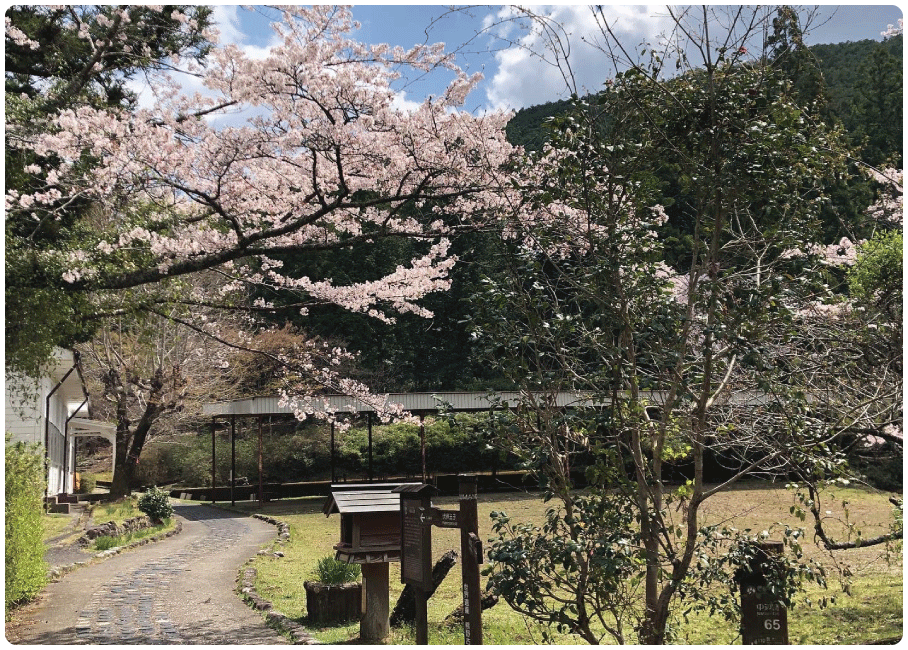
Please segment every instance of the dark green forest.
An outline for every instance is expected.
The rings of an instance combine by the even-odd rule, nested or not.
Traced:
[[[403,313],[393,326],[361,314],[352,314],[335,307],[313,308],[299,324],[302,329],[358,352],[359,376],[377,391],[481,390],[509,388],[493,374],[483,352],[475,348],[470,335],[471,297],[483,275],[494,274],[500,241],[485,233],[477,232],[454,239],[452,251],[460,261],[453,271],[450,291],[428,296],[422,303],[435,313],[433,320]],[[902,166],[902,35],[882,42],[867,40],[829,45],[817,45],[798,51],[783,63],[792,84],[814,117],[845,129],[855,160],[875,166]],[[314,279],[361,280],[378,272],[388,272],[412,258],[422,244],[412,241],[386,241],[380,246],[358,248],[317,258],[308,255],[305,261],[285,256],[285,266]],[[875,195],[872,183],[853,165],[851,175],[829,190],[834,199],[823,215],[825,235],[831,243],[846,235],[853,238],[868,236],[861,217]],[[571,100],[561,100],[519,110],[507,126],[508,140],[529,150],[539,150],[547,141],[551,119],[570,110]],[[684,223],[673,217],[664,237],[678,241],[677,250],[683,250]],[[294,309],[274,315],[275,323],[294,323]],[[664,177],[667,195],[672,193],[673,179]],[[668,263],[673,263],[671,242],[667,241]]]

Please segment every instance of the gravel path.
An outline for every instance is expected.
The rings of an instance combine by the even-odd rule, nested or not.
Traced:
[[[175,506],[175,513],[184,519],[182,533],[165,541],[140,547],[76,571],[49,585],[37,603],[25,608],[6,631],[9,642],[27,644],[286,644],[288,640],[266,625],[261,615],[244,604],[234,591],[237,572],[243,563],[275,538],[277,531],[273,526],[248,517],[199,505]]]

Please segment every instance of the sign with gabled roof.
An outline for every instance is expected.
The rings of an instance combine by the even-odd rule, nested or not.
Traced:
[[[383,484],[334,484],[322,510],[326,516],[339,512],[341,520],[339,543],[334,546],[337,560],[362,564],[384,563],[399,561],[401,541],[400,534],[400,493],[394,490],[420,484],[387,483]]]
[[[373,512],[399,512],[400,496],[394,489],[412,485],[421,485],[416,483],[410,484],[370,484],[332,485],[329,496],[323,506],[323,512],[327,516],[333,513],[347,514]]]

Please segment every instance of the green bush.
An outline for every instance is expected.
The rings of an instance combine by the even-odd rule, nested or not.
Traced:
[[[514,465],[488,444],[488,416],[475,416],[467,414],[458,414],[456,422],[441,418],[425,418],[426,463],[429,474],[454,474],[462,472],[513,469]],[[373,427],[372,465],[375,476],[406,475],[419,475],[422,467],[421,449],[418,425],[400,423]],[[337,464],[341,471],[348,471],[354,474],[365,474],[368,470],[368,433],[365,429],[353,428],[344,435],[338,449]]]
[[[359,564],[352,564],[337,560],[332,556],[327,556],[320,559],[317,564],[316,570],[317,580],[323,584],[336,585],[357,581],[361,571]]]
[[[147,515],[154,521],[162,521],[169,518],[173,515],[173,508],[170,501],[168,492],[156,487],[153,487],[148,490],[139,498],[138,507],[141,511]]]
[[[96,539],[94,545],[95,549],[99,551],[103,551],[108,550],[115,547],[119,545],[119,538],[111,536],[101,536]]]
[[[47,566],[44,561],[43,526],[42,518],[45,487],[44,460],[38,445],[9,444],[10,438],[8,434],[5,458],[5,548],[6,552],[5,591],[5,606],[7,611],[15,604],[32,599],[46,583]]]
[[[96,486],[97,482],[97,478],[95,474],[88,473],[80,474],[79,487],[79,493],[86,494],[92,493]]]

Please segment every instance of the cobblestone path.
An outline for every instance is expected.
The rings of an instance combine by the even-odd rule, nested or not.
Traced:
[[[175,507],[177,514],[185,519],[183,532],[175,537],[130,551],[65,576],[60,582],[50,585],[38,603],[30,608],[16,625],[7,628],[7,637],[13,643],[46,644],[168,644],[282,644],[288,641],[268,627],[259,614],[246,606],[234,592],[236,574],[242,563],[275,537],[275,528],[260,521],[200,505]]]

